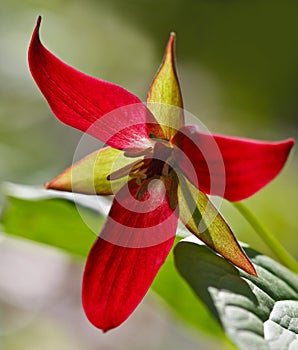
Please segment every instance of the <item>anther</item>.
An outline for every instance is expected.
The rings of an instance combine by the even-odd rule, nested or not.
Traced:
[[[113,172],[109,175],[107,176],[107,180],[111,181],[112,180],[116,180],[124,177],[140,169],[143,164],[143,161],[138,160],[123,167]]]
[[[152,147],[148,147],[150,148],[139,150],[141,151],[131,150],[129,149],[124,151],[124,156],[131,158],[135,158],[137,157],[149,155],[152,150]]]

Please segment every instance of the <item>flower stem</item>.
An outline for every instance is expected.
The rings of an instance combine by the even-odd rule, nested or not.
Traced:
[[[283,264],[294,272],[298,273],[298,264],[296,260],[290,254],[280,243],[275,237],[260,221],[243,203],[235,202],[231,204],[233,204],[259,235],[271,250],[279,259]]]

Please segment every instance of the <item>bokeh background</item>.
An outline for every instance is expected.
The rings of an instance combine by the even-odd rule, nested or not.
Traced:
[[[64,61],[87,73],[123,86],[144,100],[148,86],[160,63],[169,33],[174,30],[177,35],[176,55],[185,108],[200,119],[213,132],[270,140],[292,137],[298,139],[298,5],[296,0],[239,0],[163,0],[97,0],[73,1],[0,0],[0,178],[3,189],[0,204],[6,208],[5,194],[8,182],[40,186],[71,164],[74,152],[81,137],[81,133],[59,123],[53,116],[31,77],[27,66],[27,48],[38,15],[42,15],[41,37],[46,46]],[[86,320],[80,305],[80,284],[84,260],[72,258],[60,251],[3,234],[0,240],[0,350],[135,349],[226,349],[231,348],[215,325],[208,326],[209,319],[204,312],[205,326],[196,327],[182,321],[171,308],[167,306],[155,292],[150,293],[130,320],[117,330],[104,335],[95,330]],[[298,199],[297,173],[298,167],[296,150],[280,176],[246,203],[255,213],[276,235],[287,249],[298,259],[297,233],[298,229],[297,217]],[[267,254],[272,255],[267,247],[227,202],[221,209],[239,239]],[[169,281],[167,293],[172,293],[172,304],[179,308],[185,295],[179,295]],[[56,226],[65,225],[58,219]]]

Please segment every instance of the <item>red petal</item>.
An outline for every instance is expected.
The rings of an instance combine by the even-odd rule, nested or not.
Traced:
[[[190,180],[204,193],[221,196],[231,201],[238,201],[246,198],[258,191],[273,179],[280,172],[284,165],[295,140],[290,139],[278,142],[266,142],[241,138],[227,137],[219,135],[210,135],[200,133],[195,126],[189,126],[181,129],[174,142],[180,143],[182,151],[177,151],[178,163]]]
[[[148,134],[146,122],[149,111],[141,102],[138,98],[124,89],[116,85],[95,78],[82,73],[65,64],[45,48],[40,41],[39,34],[39,30],[41,19],[40,16],[32,36],[28,55],[30,68],[32,75],[51,108],[56,117],[66,124],[74,127],[88,133],[115,148],[142,148],[145,144],[148,148]],[[127,106],[131,106],[116,110],[120,107]]]
[[[140,201],[135,200],[138,188],[133,180],[129,184],[132,197],[128,196],[127,187],[120,190],[115,199],[105,226],[90,252],[85,269],[83,281],[83,305],[88,319],[97,327],[105,331],[116,327],[126,320],[144,297],[154,278],[167,256],[173,244],[177,223],[177,215],[170,207],[167,195],[160,198],[160,184],[156,183],[152,185],[151,194],[146,193]]]

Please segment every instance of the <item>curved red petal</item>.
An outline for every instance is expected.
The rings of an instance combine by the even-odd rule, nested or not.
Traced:
[[[160,192],[159,184],[152,185],[150,196],[146,192],[140,201],[135,199],[138,189],[133,179],[127,188],[123,188],[116,196],[106,223],[99,237],[96,241],[89,254],[85,269],[83,281],[83,306],[89,320],[97,327],[105,331],[116,327],[126,320],[144,297],[158,271],[166,258],[173,244],[177,225],[177,215],[170,206],[167,194],[157,203]],[[149,207],[143,205],[153,197]],[[127,190],[130,192],[131,196],[127,195]]]
[[[149,111],[135,95],[118,86],[102,80],[89,76],[78,71],[61,61],[44,47],[39,38],[39,31],[41,19],[39,16],[31,41],[28,54],[29,65],[32,75],[56,117],[66,124],[88,133],[115,148],[121,149],[126,148],[142,148],[144,144],[148,148],[148,132],[146,123]]]
[[[276,177],[283,167],[294,143],[293,139],[276,142],[266,142],[255,140],[217,135],[211,135],[200,133],[195,126],[188,126],[181,129],[179,133],[176,137],[176,143],[180,143],[182,152],[177,152],[178,164],[183,170],[189,179],[203,192],[207,194],[218,195],[232,201],[238,201],[246,198],[254,194]]]

